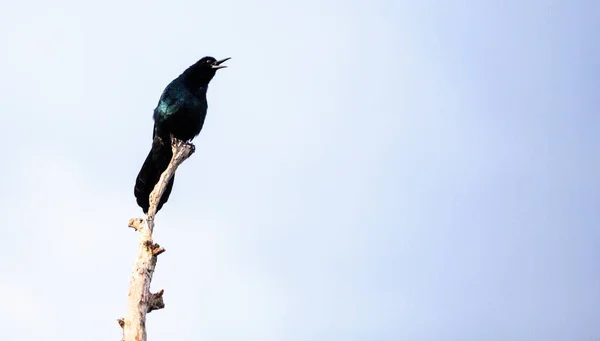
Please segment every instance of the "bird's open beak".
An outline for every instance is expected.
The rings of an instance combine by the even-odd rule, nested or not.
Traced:
[[[213,69],[218,69],[225,68],[228,66],[223,65],[219,65],[226,61],[232,58],[230,57],[227,58],[223,59],[215,62],[212,66]]]

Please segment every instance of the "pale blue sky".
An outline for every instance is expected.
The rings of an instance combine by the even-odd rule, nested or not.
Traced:
[[[159,260],[153,288],[165,288],[166,308],[148,316],[149,340],[374,341],[571,341],[600,339],[600,140],[599,133],[600,49],[596,46],[600,29],[600,3],[589,1],[353,1],[253,2],[231,1],[107,1],[92,3],[35,0],[0,4],[0,92],[3,162],[0,179],[3,218],[0,259],[0,340],[118,340],[121,332],[115,320],[122,315],[138,235],[125,227],[129,218],[141,215],[133,196],[133,181],[150,147],[152,112],[165,85],[201,56],[230,57],[229,68],[219,72],[209,87],[209,114],[202,134],[194,141],[198,152],[180,168],[171,200],[159,214],[155,239],[168,250]]]

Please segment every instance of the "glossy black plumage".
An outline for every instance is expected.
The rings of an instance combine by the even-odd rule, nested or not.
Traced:
[[[161,96],[153,115],[154,121],[153,140],[152,147],[142,166],[135,183],[134,192],[138,205],[147,213],[149,206],[149,196],[161,175],[167,167],[172,156],[171,141],[170,136],[172,135],[180,140],[189,141],[199,134],[203,127],[207,111],[207,101],[206,96],[208,85],[218,69],[226,67],[219,65],[230,58],[218,61],[212,57],[204,57],[186,70],[166,87]],[[157,207],[157,213],[168,200],[174,183],[174,176],[167,187]]]

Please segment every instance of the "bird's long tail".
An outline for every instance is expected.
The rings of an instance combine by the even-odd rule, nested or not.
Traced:
[[[149,208],[149,196],[157,183],[161,175],[167,168],[172,156],[172,151],[170,143],[170,139],[162,139],[155,136],[153,143],[152,148],[143,164],[141,169],[137,177],[134,189],[134,193],[138,205],[142,208],[144,213],[147,213]],[[168,200],[174,183],[174,175],[167,186],[157,207],[157,213],[161,208]]]

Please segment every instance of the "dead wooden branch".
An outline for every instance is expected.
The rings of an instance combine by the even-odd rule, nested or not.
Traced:
[[[146,330],[145,326],[146,314],[152,311],[164,308],[163,289],[153,295],[150,291],[151,280],[156,266],[157,256],[166,250],[152,240],[157,205],[165,190],[166,186],[175,173],[178,167],[195,152],[194,144],[171,138],[173,155],[168,167],[162,174],[158,182],[150,195],[150,206],[146,218],[131,218],[128,225],[140,233],[137,256],[135,261],[129,287],[126,316],[117,320],[123,331],[123,341],[146,341]]]

